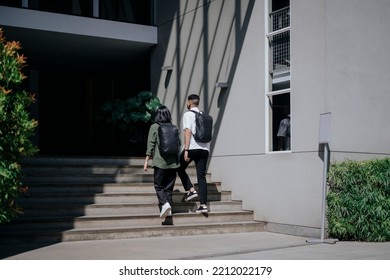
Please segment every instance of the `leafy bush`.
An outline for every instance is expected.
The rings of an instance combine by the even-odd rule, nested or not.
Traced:
[[[36,149],[32,144],[30,139],[38,122],[31,120],[27,110],[28,106],[34,101],[34,97],[22,89],[22,83],[25,78],[22,72],[22,70],[26,63],[24,55],[19,55],[20,44],[17,42],[7,42],[3,34],[2,28],[0,31],[0,223],[8,222],[13,217],[20,212],[14,201],[21,193],[26,192],[27,188],[21,185],[21,172],[20,161],[22,157],[31,155],[35,153]]]
[[[127,99],[116,99],[107,101],[103,103],[101,108],[103,113],[100,118],[105,120],[108,123],[113,124],[114,131],[119,130],[117,135],[123,135],[123,139],[127,140],[129,145],[127,153],[132,156],[144,156],[144,152],[146,151],[146,147],[147,135],[149,128],[153,121],[155,112],[161,104],[159,99],[149,91],[140,91],[138,94]]]
[[[342,240],[371,241],[390,241],[390,158],[358,162],[356,161],[347,161],[333,164],[330,168],[328,178],[329,190],[327,198],[327,217],[330,236]]]
[[[117,124],[123,130],[132,130],[137,129],[139,124],[150,124],[153,119],[153,115],[157,108],[161,105],[160,100],[149,91],[141,91],[138,95],[129,98],[125,100],[116,99],[105,102],[102,106],[102,110],[108,114],[107,119],[109,123]]]

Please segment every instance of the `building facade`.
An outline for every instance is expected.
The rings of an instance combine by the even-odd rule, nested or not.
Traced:
[[[76,126],[84,135],[85,146],[70,146],[69,150],[51,152],[72,155],[85,154],[84,147],[95,146],[93,154],[104,155],[112,153],[99,140],[108,128],[91,126],[91,121],[98,101],[123,91],[138,91],[149,87],[172,112],[175,122],[180,124],[188,94],[195,93],[201,96],[201,108],[214,117],[214,136],[208,169],[214,181],[221,181],[224,189],[232,191],[233,199],[242,200],[245,209],[255,210],[255,220],[266,221],[268,231],[310,236],[319,236],[321,218],[324,147],[319,141],[320,116],[327,112],[332,123],[329,133],[330,162],[351,159],[359,160],[389,156],[390,126],[387,117],[390,95],[387,85],[390,40],[384,36],[390,20],[390,5],[387,0],[366,1],[362,0],[204,0],[200,0],[148,1],[149,19],[135,23],[124,22],[137,8],[130,5],[133,1],[113,1],[119,8],[108,8],[99,1],[85,1],[94,4],[88,8],[81,5],[84,1],[73,1],[73,11],[89,11],[88,16],[38,11],[31,8],[0,6],[0,25],[5,27],[7,38],[34,34],[34,38],[43,38],[48,45],[34,48],[33,40],[24,39],[31,59],[38,58],[31,68],[32,79],[29,86],[43,96],[36,109],[39,114],[41,128],[38,138],[51,142],[54,136],[46,136],[59,122],[48,124],[54,115],[68,126],[67,130],[58,132],[64,137],[74,133]],[[72,100],[85,100],[78,105],[66,103],[68,110],[60,111],[55,106],[58,96],[67,96],[69,89],[77,87]],[[289,146],[278,137],[280,121],[289,117]],[[72,52],[52,53],[53,45],[58,50],[72,48]],[[70,112],[76,113],[71,121],[61,116]],[[119,11],[127,11],[125,19],[119,17]],[[78,120],[85,124],[80,127],[74,123]],[[20,1],[25,5],[34,1]],[[49,55],[39,55],[39,50]],[[57,74],[63,77],[58,81]]]
[[[267,230],[278,232],[318,237],[321,220],[324,148],[319,142],[320,116],[325,113],[331,114],[330,144],[330,162],[351,159],[359,160],[389,156],[389,124],[386,120],[390,96],[386,81],[387,65],[390,61],[388,49],[390,40],[378,34],[385,34],[389,19],[390,5],[387,1],[379,0],[369,3],[362,0],[353,0],[229,1],[183,1],[174,1],[174,6],[164,8],[157,6],[157,25],[159,29],[159,43],[153,53],[152,82],[153,90],[174,111],[178,122],[185,108],[185,98],[190,92],[201,95],[201,107],[215,118],[215,134],[209,167],[213,180],[222,181],[225,189],[232,190],[233,199],[242,200],[245,208],[254,210],[256,219],[268,222]],[[280,121],[290,113],[291,118],[291,145],[287,150],[278,145],[277,131]]]

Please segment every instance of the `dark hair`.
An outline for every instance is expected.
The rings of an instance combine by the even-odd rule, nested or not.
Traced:
[[[198,100],[199,101],[200,100],[199,96],[195,94],[192,94],[188,96],[188,101],[194,100]]]
[[[194,104],[196,106],[198,106],[200,101],[200,100],[199,96],[195,94],[192,94],[188,96],[188,101],[191,101],[193,105]]]
[[[156,110],[155,121],[157,123],[171,123],[172,120],[170,111],[169,110],[166,106],[162,105]]]

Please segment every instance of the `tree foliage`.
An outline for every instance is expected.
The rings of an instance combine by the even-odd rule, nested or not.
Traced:
[[[7,41],[3,34],[3,30],[0,28],[0,223],[7,222],[18,213],[22,210],[16,206],[15,199],[22,193],[27,192],[27,186],[22,186],[21,179],[21,169],[20,162],[23,157],[33,155],[37,150],[31,142],[31,137],[34,133],[37,122],[30,118],[28,108],[34,101],[34,96],[22,89],[23,80],[26,78],[22,71],[26,64],[26,59],[23,55],[19,54],[21,47],[19,42],[11,41]]]

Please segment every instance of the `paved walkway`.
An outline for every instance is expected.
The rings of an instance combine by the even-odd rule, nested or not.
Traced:
[[[257,232],[255,233],[247,233],[212,235],[176,237],[167,237],[119,240],[110,240],[67,242],[38,247],[24,246],[12,246],[0,247],[0,259],[13,260],[189,260],[193,259],[238,260],[390,260],[390,242],[382,243],[348,242],[338,242],[334,244],[318,243],[307,243],[307,238],[266,232]]]

